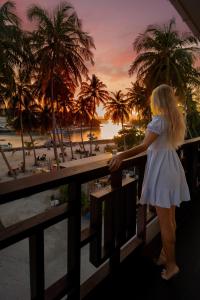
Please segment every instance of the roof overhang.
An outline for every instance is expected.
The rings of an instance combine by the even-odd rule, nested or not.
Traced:
[[[170,1],[182,18],[183,20],[188,26],[194,35],[200,40],[200,1],[198,0],[170,0]]]

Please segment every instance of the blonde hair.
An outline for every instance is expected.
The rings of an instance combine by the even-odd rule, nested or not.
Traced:
[[[166,119],[168,126],[167,132],[168,134],[169,142],[174,148],[178,148],[184,141],[186,127],[183,115],[179,109],[177,105],[177,101],[172,88],[166,84],[162,84],[153,90],[151,97],[151,110],[154,116],[155,115],[161,115]]]

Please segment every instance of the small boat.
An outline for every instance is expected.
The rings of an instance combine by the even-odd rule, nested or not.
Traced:
[[[12,149],[12,144],[10,143],[6,143],[8,144],[0,144],[0,148],[4,150],[7,149]]]
[[[14,131],[12,129],[1,124],[0,125],[0,134],[3,133],[10,133]]]

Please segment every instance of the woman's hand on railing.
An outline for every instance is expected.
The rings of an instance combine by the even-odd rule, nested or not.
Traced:
[[[112,173],[113,172],[120,168],[122,161],[122,157],[121,159],[120,155],[115,155],[108,163],[109,169]]]

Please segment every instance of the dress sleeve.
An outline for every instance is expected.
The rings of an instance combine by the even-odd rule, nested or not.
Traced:
[[[152,120],[147,126],[148,131],[150,131],[159,135],[163,133],[164,129],[163,122],[162,118],[158,116],[155,117],[154,116]]]

